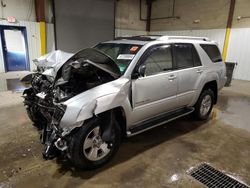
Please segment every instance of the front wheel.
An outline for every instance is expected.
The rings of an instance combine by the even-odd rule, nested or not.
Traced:
[[[104,142],[101,137],[101,133],[100,122],[95,119],[93,119],[81,127],[72,137],[70,145],[70,158],[76,167],[86,169],[94,169],[108,162],[114,155],[119,148],[120,140],[120,132],[118,126],[113,126],[112,134],[112,141],[108,143]]]
[[[201,120],[205,120],[208,119],[213,107],[214,101],[214,93],[211,89],[207,89],[203,91],[200,96],[194,107],[195,107],[194,115],[195,119]]]

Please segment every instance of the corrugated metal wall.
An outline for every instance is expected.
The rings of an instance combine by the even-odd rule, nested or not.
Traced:
[[[235,79],[248,80],[250,81],[250,28],[235,28],[231,30],[231,31],[227,56],[227,61],[237,62],[238,64],[235,69],[234,73],[234,77]]]
[[[40,56],[41,55],[40,44],[40,32],[39,23],[35,22],[19,21],[19,23],[15,24],[11,24],[6,21],[0,21],[0,25],[7,25],[22,26],[26,27],[27,33],[28,49],[29,53],[30,66],[30,70],[34,70],[36,67],[32,61],[32,59],[34,59]],[[2,47],[1,46],[0,53],[0,72],[5,72],[3,56],[2,49]]]
[[[166,35],[189,36],[196,36],[207,37],[217,42],[221,51],[223,50],[224,41],[225,33],[226,30],[224,29],[211,29],[209,30],[188,30],[170,31],[156,31],[149,33],[152,34]]]

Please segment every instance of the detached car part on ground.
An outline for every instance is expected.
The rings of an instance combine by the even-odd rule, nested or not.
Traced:
[[[59,154],[65,155],[78,167],[88,169],[96,168],[108,161],[117,151],[122,137],[135,135],[154,127],[191,113],[198,119],[203,120],[208,118],[213,106],[217,100],[218,90],[224,86],[225,80],[225,66],[221,59],[221,55],[215,42],[202,38],[184,37],[168,37],[140,36],[101,43],[93,48],[85,49],[70,57],[56,72],[56,76],[47,84],[33,84],[31,88],[24,92],[26,105],[30,107],[36,106],[36,117],[41,125],[42,131],[41,140],[46,147],[43,154],[46,159],[52,158]],[[27,99],[28,95],[37,99]],[[36,76],[33,77],[33,83]]]

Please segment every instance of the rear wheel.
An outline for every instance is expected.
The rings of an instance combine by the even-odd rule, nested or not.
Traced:
[[[201,120],[205,120],[208,119],[213,107],[214,101],[214,92],[210,89],[205,89],[201,94],[197,102],[194,107],[195,107],[194,115],[195,119]]]
[[[112,141],[109,143],[104,142],[101,137],[101,132],[100,123],[95,119],[93,119],[81,127],[72,137],[70,147],[70,156],[71,160],[74,164],[77,167],[87,169],[93,169],[98,167],[108,162],[114,155],[118,149],[119,148],[120,140],[120,132],[118,127],[116,126],[112,126],[114,127],[112,131]]]

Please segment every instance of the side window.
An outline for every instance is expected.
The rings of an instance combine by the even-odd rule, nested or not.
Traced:
[[[201,62],[198,54],[196,50],[192,44],[175,44],[175,57],[177,65],[177,68],[180,69],[188,68],[196,66],[200,66],[201,64]]]
[[[222,59],[221,54],[217,46],[216,45],[208,44],[200,44],[200,45],[207,54],[211,60],[211,61],[215,63],[218,62],[222,61]]]
[[[144,61],[145,67],[146,65],[145,75],[147,76],[159,73],[165,71],[172,70],[173,67],[172,60],[171,46],[169,45],[163,45],[165,46],[156,47],[151,50],[149,54]]]
[[[179,69],[193,67],[192,49],[192,47],[191,49],[192,45],[188,44],[175,44],[175,56],[178,70]]]

